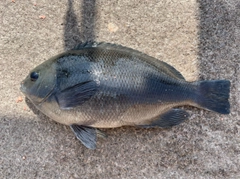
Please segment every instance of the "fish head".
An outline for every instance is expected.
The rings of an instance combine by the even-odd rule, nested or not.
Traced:
[[[53,92],[55,88],[57,80],[56,65],[54,62],[55,61],[51,59],[47,61],[46,61],[30,71],[26,78],[21,82],[21,86],[20,89],[24,94],[33,104],[38,105],[45,101]]]

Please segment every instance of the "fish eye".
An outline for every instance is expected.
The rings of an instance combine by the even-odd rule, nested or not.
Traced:
[[[32,81],[36,81],[38,79],[39,75],[37,72],[31,72],[30,76],[31,80]]]

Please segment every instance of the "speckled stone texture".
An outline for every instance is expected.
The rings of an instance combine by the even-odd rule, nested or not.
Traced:
[[[240,81],[240,0],[134,0],[95,0],[66,0],[62,1],[54,0],[1,0],[0,5],[0,92],[1,96],[0,111],[0,178],[32,178],[107,178],[172,178],[197,179],[226,178],[236,179],[240,178]],[[193,81],[199,79],[228,79],[232,82],[230,98],[231,110],[230,115],[222,115],[194,108],[185,107],[190,114],[190,119],[178,126],[168,129],[143,129],[132,127],[125,127],[114,129],[103,129],[110,136],[106,139],[99,139],[97,149],[93,151],[86,148],[76,139],[69,127],[54,122],[35,110],[24,98],[19,89],[20,83],[32,68],[54,55],[72,48],[79,43],[87,40],[104,41],[120,44],[139,50],[171,64],[183,74],[187,80]]]

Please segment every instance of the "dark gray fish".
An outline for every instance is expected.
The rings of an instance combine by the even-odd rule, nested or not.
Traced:
[[[96,146],[97,135],[104,136],[104,134],[95,128],[110,128],[128,125],[146,127],[170,127],[181,123],[189,116],[185,110],[173,108],[179,106],[188,105],[202,108],[224,114],[229,114],[230,110],[230,105],[228,101],[230,88],[230,82],[227,80],[220,80],[189,82],[185,81],[184,77],[174,68],[166,63],[135,50],[123,46],[105,43],[86,43],[72,50],[56,56],[44,62],[31,71],[21,85],[21,90],[39,110],[49,117],[58,122],[70,126],[78,139],[88,148],[94,149]]]

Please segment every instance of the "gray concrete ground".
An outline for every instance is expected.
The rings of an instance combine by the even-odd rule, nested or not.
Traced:
[[[240,121],[239,117],[240,97],[240,2],[236,0],[160,0],[121,0],[102,0],[96,1],[84,0],[80,1],[36,0],[5,0],[0,2],[0,92],[1,96],[0,111],[0,178],[163,178],[240,178]],[[19,89],[19,85],[31,69],[50,57],[73,47],[78,43],[88,40],[103,41],[120,44],[137,49],[169,63],[179,70],[190,81],[201,79],[228,79],[232,82],[230,99],[231,107],[231,115],[222,115],[189,107],[185,107],[190,114],[190,119],[182,124],[170,129],[142,129],[131,127],[104,130],[109,137],[105,140],[99,139],[97,149],[93,151],[86,148],[76,140],[69,127],[53,122],[41,114],[36,115],[27,105]]]

